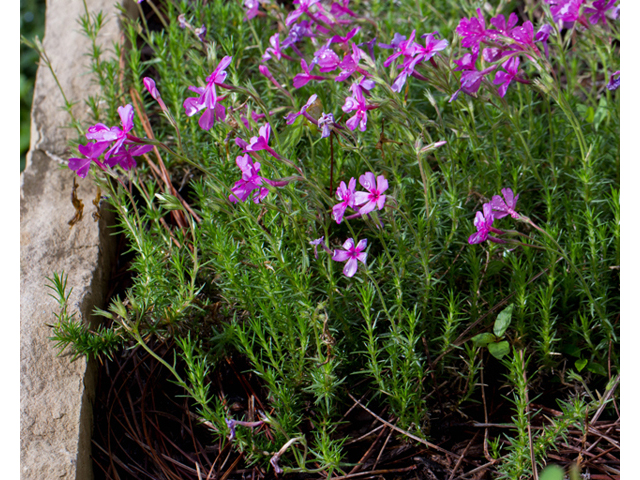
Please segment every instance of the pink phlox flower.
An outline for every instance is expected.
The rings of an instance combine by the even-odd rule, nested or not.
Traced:
[[[377,45],[381,48],[386,49],[397,49],[402,43],[406,41],[407,37],[396,32],[394,35],[390,44],[386,44],[380,43]]]
[[[358,47],[362,49],[363,47],[367,47],[367,52],[373,61],[375,62],[374,46],[376,45],[377,41],[377,37],[374,37],[373,39],[368,42],[365,42],[358,44]]]
[[[259,0],[244,0],[243,5],[246,15],[243,20],[246,21],[250,20],[255,17],[258,13],[259,7]]]
[[[608,24],[607,23],[606,13],[610,10],[614,9],[617,2],[617,0],[598,0],[593,3],[592,7],[588,7],[584,9],[584,14],[590,15],[589,21],[592,25],[596,25],[601,19],[604,25]]]
[[[259,135],[250,138],[249,144],[245,147],[245,152],[255,152],[269,148],[268,147],[268,143],[270,138],[271,128],[269,122],[263,126],[259,128]]]
[[[358,17],[353,11],[348,8],[349,0],[344,0],[340,1],[331,3],[330,12],[336,19],[338,23],[345,24],[350,23],[350,20],[343,20],[339,18],[347,15],[351,17]]]
[[[611,91],[618,89],[620,86],[620,71],[615,71],[617,72],[612,73],[610,77],[609,81],[607,85],[607,89]]]
[[[425,40],[425,45],[424,47],[417,43],[414,46],[412,57],[406,56],[403,64],[398,66],[398,68],[403,68],[402,72],[397,77],[392,86],[392,90],[396,92],[400,92],[405,83],[408,76],[414,75],[414,70],[419,63],[430,60],[436,53],[445,49],[449,44],[447,40],[440,40],[436,39],[436,33],[431,33],[422,36]]]
[[[474,221],[474,225],[478,231],[471,235],[468,240],[468,244],[478,244],[488,239],[489,240],[496,243],[504,243],[504,241],[489,235],[491,232],[500,234],[505,233],[492,227],[493,223],[495,219],[491,204],[486,202],[483,206],[483,212],[477,212]]]
[[[127,134],[132,130],[134,113],[131,103],[124,106],[120,106],[117,110],[121,120],[122,129],[114,126],[110,128],[103,124],[99,123],[89,128],[85,138],[92,140],[99,142],[115,142],[105,154],[105,159],[109,158],[114,152],[121,148],[127,138]]]
[[[549,8],[555,23],[563,22],[569,28],[575,21],[581,21],[580,10],[581,5],[585,3],[586,0],[546,0],[546,3],[553,5]]]
[[[472,70],[464,71],[461,76],[461,88],[455,92],[450,99],[449,103],[456,100],[461,91],[469,95],[475,95],[477,92],[485,76],[497,68],[497,65],[493,65],[482,71]]]
[[[504,97],[507,91],[509,85],[513,79],[517,76],[520,59],[516,56],[512,56],[503,64],[503,68],[507,71],[498,71],[495,76],[493,83],[496,85],[501,85],[498,90],[501,97]]]
[[[153,149],[153,145],[138,145],[127,148],[124,146],[114,153],[110,158],[106,159],[104,164],[113,169],[118,164],[126,171],[136,168],[137,164],[133,157],[147,153]]]
[[[323,112],[322,116],[318,120],[318,127],[322,129],[321,134],[321,138],[325,138],[329,137],[335,123],[334,117],[332,113],[327,114]]]
[[[355,204],[355,197],[356,179],[352,177],[349,182],[348,188],[343,180],[336,191],[336,197],[340,202],[337,204],[332,207],[333,214],[332,215],[337,224],[341,223],[345,212],[348,207],[354,208]]]
[[[491,25],[495,26],[495,30],[487,30],[488,32],[497,33],[506,37],[510,36],[511,31],[515,27],[518,22],[518,18],[515,13],[511,13],[507,22],[505,19],[504,15],[500,14],[490,20]]]
[[[359,93],[364,96],[364,94],[368,94],[375,86],[375,82],[373,80],[369,79],[362,75],[358,81],[353,83],[348,89],[355,95]]]
[[[395,49],[395,52],[386,59],[383,65],[386,68],[397,58],[401,56],[413,56],[416,46],[414,42],[415,36],[415,30],[413,30],[410,36],[407,40],[401,41]]]
[[[270,124],[268,123],[259,128],[259,135],[251,138],[248,144],[241,140],[236,139],[236,142],[239,146],[241,141],[247,145],[244,148],[243,153],[253,152],[257,152],[261,150],[265,150],[278,160],[280,157],[268,144],[270,138],[271,128]]]
[[[284,49],[291,47],[296,50],[295,44],[302,40],[305,37],[309,37],[313,38],[316,36],[311,28],[311,24],[308,20],[304,20],[294,25],[290,28],[289,34],[281,44],[281,48]],[[302,56],[298,51],[295,52],[299,55]]]
[[[292,3],[298,7],[288,15],[285,22],[286,26],[290,26],[303,14],[307,14],[315,23],[319,23],[318,20],[329,24],[333,23],[325,14],[324,6],[320,2],[320,0],[294,0]]]
[[[313,246],[314,246],[314,255],[316,259],[318,259],[317,246],[323,243],[324,243],[324,236],[321,236],[321,237],[315,240],[310,241],[309,243]]]
[[[85,146],[81,144],[78,147],[79,152],[86,158],[70,158],[68,164],[69,168],[77,173],[78,177],[85,178],[87,175],[92,161],[95,162],[101,169],[105,169],[104,165],[100,162],[99,158],[105,150],[109,144],[109,142],[91,142]]]
[[[334,80],[340,82],[345,80],[350,77],[353,73],[358,72],[366,76],[371,75],[366,70],[362,69],[359,65],[361,58],[362,52],[355,43],[351,43],[352,51],[353,52],[345,54],[343,60],[338,66],[343,69],[340,74]]]
[[[540,28],[536,34],[534,40],[536,42],[541,42],[544,47],[545,55],[548,59],[548,46],[547,42],[549,37],[553,31],[553,27],[549,24],[543,24]]]
[[[501,59],[503,55],[505,55],[508,53],[506,51],[500,48],[494,47],[487,47],[483,49],[482,56],[483,60],[488,63],[492,63],[497,61]]]
[[[388,182],[384,176],[385,175],[380,175],[376,178],[372,172],[367,172],[359,177],[359,183],[369,192],[355,192],[355,205],[359,207],[359,213],[363,215],[369,213],[375,209],[382,210],[384,207],[386,199],[386,195],[382,194],[388,189]]]
[[[268,188],[262,187],[263,183],[266,179],[259,175],[261,166],[259,162],[254,163],[249,155],[245,155],[236,157],[236,163],[242,173],[241,179],[235,183],[231,190],[232,194],[228,198],[233,203],[242,202],[246,201],[254,190],[258,190],[253,195],[252,199],[256,204],[261,202],[267,196],[269,192]]]
[[[309,241],[310,245],[314,246],[314,255],[316,259],[318,259],[318,255],[317,250],[318,246],[319,246],[329,254],[333,256],[333,252],[328,248],[324,240],[324,236],[321,237],[315,240]]]
[[[349,278],[353,277],[357,271],[358,265],[358,261],[366,265],[367,253],[363,251],[366,249],[367,243],[366,239],[361,240],[356,246],[353,238],[348,238],[343,245],[343,250],[334,249],[332,260],[340,262],[347,262],[343,270],[344,275]]]
[[[155,99],[159,104],[162,110],[166,112],[167,108],[161,97],[159,92],[153,79],[147,77],[143,77],[143,82],[145,89],[149,92],[153,99]]]
[[[345,98],[345,103],[342,107],[342,110],[347,113],[354,111],[356,112],[346,123],[347,127],[353,132],[359,125],[360,131],[366,131],[367,117],[366,111],[377,107],[367,105],[361,89],[355,91],[354,96]]]
[[[500,219],[508,215],[517,220],[521,217],[515,210],[516,204],[519,198],[519,194],[514,197],[514,194],[511,188],[505,188],[501,190],[502,194],[502,197],[498,195],[493,196],[491,202],[492,211],[494,215],[495,219]]]
[[[293,85],[295,89],[300,88],[305,85],[311,80],[325,80],[326,78],[322,76],[314,75],[311,74],[311,69],[303,58],[301,61],[301,66],[305,73],[300,73],[295,76],[293,80]]]
[[[457,26],[456,31],[461,38],[462,38],[461,45],[466,48],[471,48],[477,45],[487,37],[492,37],[493,33],[487,30],[485,19],[479,7],[477,10],[478,17],[462,18]]]
[[[458,66],[453,71],[476,70],[476,64],[479,53],[479,45],[475,45],[472,49],[472,53],[467,53],[463,55],[460,59],[452,61]]]
[[[320,49],[315,52],[310,68],[313,69],[314,65],[318,64],[320,73],[330,72],[336,69],[340,63],[340,58],[330,47],[332,40],[330,39],[327,43],[323,45]]]
[[[306,104],[303,105],[299,112],[293,112],[286,116],[286,123],[289,125],[293,124],[300,115],[304,116],[307,118],[312,118],[308,113],[307,115],[307,110],[312,103],[316,101],[317,97],[317,94],[313,94],[309,99]],[[313,120],[314,122],[318,122],[314,119]]]
[[[204,42],[206,37],[207,29],[206,27],[203,23],[202,26],[198,28],[194,29],[194,34],[199,38],[201,42]]]
[[[534,46],[534,29],[532,23],[529,21],[525,21],[521,26],[514,28],[511,32],[510,37],[517,42],[518,46],[521,50]]]
[[[265,52],[262,57],[262,60],[265,61],[272,59],[272,54],[277,60],[281,60],[282,56],[282,53],[279,38],[279,33],[275,33],[275,34],[271,36],[269,41],[271,46],[266,48]]]
[[[346,43],[350,40],[360,31],[361,27],[358,26],[349,31],[346,36],[343,36],[335,35],[330,39],[331,43],[344,44]]]
[[[230,64],[232,60],[232,56],[225,56],[220,62],[212,74],[206,80],[208,84],[204,87],[188,86],[189,90],[196,93],[201,96],[187,98],[183,104],[186,115],[190,117],[202,110],[205,110],[198,123],[203,130],[210,130],[216,120],[223,121],[226,117],[225,107],[218,103],[218,99],[215,87],[217,85],[222,85],[227,75],[226,69]]]

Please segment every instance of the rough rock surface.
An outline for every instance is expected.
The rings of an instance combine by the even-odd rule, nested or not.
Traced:
[[[57,305],[45,285],[54,272],[68,274],[68,287],[73,289],[70,301],[73,310],[88,323],[93,306],[103,306],[113,249],[104,217],[98,222],[91,218],[96,191],[89,179],[79,179],[78,196],[85,205],[84,218],[71,229],[67,222],[76,214],[70,199],[75,174],[62,164],[72,154],[66,143],[78,134],[64,127],[71,121],[63,109],[64,100],[49,70],[43,65],[38,69],[33,104],[30,152],[27,157],[27,166],[21,177],[20,322],[21,414],[21,479],[92,479],[90,454],[91,442],[91,402],[94,389],[92,369],[83,358],[71,363],[69,356],[59,356],[49,338]],[[43,44],[68,100],[78,102],[74,110],[77,118],[88,120],[90,115],[83,101],[88,92],[95,91],[87,66],[90,41],[83,34],[77,20],[84,12],[83,1],[48,0]],[[102,10],[108,20],[101,33],[100,43],[111,52],[111,43],[121,38],[115,0],[85,0],[91,14]]]

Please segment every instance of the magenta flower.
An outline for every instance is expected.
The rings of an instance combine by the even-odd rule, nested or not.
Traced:
[[[359,126],[360,130],[364,132],[366,130],[367,120],[367,111],[378,107],[365,104],[367,103],[361,89],[355,89],[353,97],[348,97],[345,99],[345,103],[342,107],[342,110],[347,113],[354,111],[356,112],[346,123],[347,127],[353,131]]]
[[[362,51],[357,47],[355,43],[351,44],[352,49],[352,53],[344,55],[343,61],[338,66],[343,69],[340,74],[334,80],[340,82],[346,80],[350,76],[357,71],[365,76],[371,75],[366,70],[362,69],[359,65],[361,58]]]
[[[314,254],[316,259],[318,259],[318,255],[317,250],[318,246],[321,246],[328,254],[333,255],[333,252],[329,249],[324,241],[324,236],[321,237],[315,240],[310,241],[309,243],[313,246],[314,246]]]
[[[269,40],[271,47],[267,47],[262,57],[262,60],[265,61],[269,60],[274,57],[278,60],[281,60],[282,57],[292,60],[292,58],[282,52],[280,43],[279,38],[279,33],[275,33]]]
[[[321,73],[330,72],[336,69],[340,63],[340,59],[338,55],[330,48],[331,41],[330,39],[328,43],[323,45],[320,49],[315,52],[314,57],[311,64],[311,70],[317,64]]]
[[[526,21],[520,26],[513,29],[510,36],[517,43],[521,50],[534,46],[534,30],[533,25],[530,21]]]
[[[415,36],[415,31],[414,29],[409,38],[409,39],[400,41],[400,39],[405,37],[400,36],[396,37],[397,34],[394,35],[394,41],[399,40],[396,44],[398,46],[394,46],[394,42],[389,45],[395,48],[395,52],[386,59],[383,65],[386,68],[397,58],[401,56],[412,56],[416,47],[414,42]]]
[[[322,129],[321,138],[326,138],[330,136],[332,130],[335,123],[334,117],[332,113],[327,114],[323,112],[322,116],[318,120],[318,127]]]
[[[497,65],[493,65],[482,71],[471,70],[463,72],[461,78],[461,88],[455,92],[450,99],[449,103],[456,100],[461,91],[469,95],[475,95],[479,88],[484,77],[497,68]]]
[[[550,9],[554,22],[558,23],[561,21],[570,25],[574,22],[584,20],[580,15],[580,6],[585,3],[586,0],[546,0],[546,3],[553,5]]]
[[[319,24],[321,21],[331,25],[331,21],[326,17],[323,5],[320,2],[320,0],[294,0],[293,4],[299,6],[288,15],[285,22],[286,26],[291,26],[301,15],[305,13],[315,22]]]
[[[486,37],[492,37],[492,32],[486,29],[486,25],[484,17],[479,7],[477,10],[478,17],[464,18],[461,19],[457,28],[456,31],[462,39],[461,45],[466,48],[471,48],[479,44]]]
[[[620,86],[620,71],[615,71],[617,72],[612,73],[610,77],[609,81],[607,85],[607,89],[611,91],[618,89]]]
[[[340,1],[332,3],[330,11],[333,16],[337,19],[338,23],[345,24],[350,23],[350,20],[342,20],[338,17],[342,17],[346,15],[351,17],[355,17],[357,16],[353,11],[348,8],[349,0]]]
[[[230,64],[232,60],[232,56],[225,56],[220,62],[211,75],[206,79],[207,84],[204,88],[200,87],[190,86],[188,89],[200,95],[199,97],[191,97],[186,99],[183,104],[186,115],[190,117],[202,110],[205,110],[198,123],[203,130],[209,130],[213,127],[215,120],[224,121],[226,116],[225,107],[218,103],[218,99],[215,87],[217,85],[227,87],[223,83],[227,75],[225,70]]]
[[[496,85],[501,85],[498,90],[501,97],[504,97],[510,83],[517,76],[520,60],[517,56],[513,56],[506,61],[503,65],[506,71],[498,71],[495,76],[493,83]]]
[[[460,59],[452,61],[458,66],[453,70],[455,71],[476,70],[476,64],[479,52],[479,45],[475,45],[472,49],[472,53],[467,53],[463,55]]]
[[[496,220],[509,215],[514,219],[519,219],[520,215],[515,210],[516,204],[519,197],[519,193],[514,199],[514,194],[511,188],[505,188],[501,190],[504,199],[498,195],[493,196],[491,203],[492,211]]]
[[[343,245],[343,250],[334,249],[332,260],[340,262],[347,262],[343,270],[344,275],[350,278],[354,276],[358,267],[358,261],[366,265],[366,260],[367,254],[365,251],[367,244],[367,240],[363,238],[355,247],[355,242],[352,238],[348,238]]]
[[[368,79],[363,75],[358,81],[353,83],[349,88],[349,89],[355,96],[358,92],[364,96],[364,94],[370,92],[375,86],[375,81]]]
[[[118,164],[126,171],[136,168],[137,164],[133,157],[147,153],[153,149],[153,145],[137,145],[127,149],[125,145],[104,162],[108,167],[113,168]]]
[[[505,233],[492,227],[495,218],[492,211],[492,207],[490,203],[485,203],[483,206],[483,213],[479,212],[476,212],[476,216],[474,222],[477,232],[471,235],[468,240],[468,244],[478,244],[488,239],[489,240],[495,243],[505,243],[505,241],[489,235],[491,232],[499,234]]]
[[[255,17],[258,13],[259,5],[259,0],[244,0],[243,4],[243,8],[246,13],[246,15],[243,20],[246,21],[250,20]]]
[[[346,36],[343,36],[335,35],[331,38],[330,42],[333,43],[337,43],[342,44],[346,43],[350,40],[358,33],[361,28],[361,27],[358,26],[349,31]],[[333,9],[333,5],[338,5],[334,3],[332,6],[332,11]]]
[[[548,24],[544,24],[538,31],[535,36],[535,42],[540,42],[544,45],[545,56],[548,57],[548,46],[547,42],[549,37],[553,30],[552,26]]]
[[[70,169],[76,171],[77,175],[82,178],[86,177],[92,161],[96,163],[101,169],[105,169],[104,165],[98,159],[102,154],[109,144],[109,142],[92,142],[86,145],[79,145],[78,149],[85,158],[70,158],[68,165]]]
[[[246,146],[244,148],[243,153],[252,152],[257,152],[261,150],[265,150],[278,160],[280,157],[268,144],[270,138],[271,128],[270,124],[268,123],[259,128],[259,135],[251,138],[247,145],[245,141]],[[238,143],[238,139],[236,139],[236,143]]]
[[[162,110],[165,111],[168,109],[162,99],[154,81],[154,80],[148,77],[143,77],[143,83],[146,89],[150,94],[159,104]]]
[[[369,213],[376,208],[381,211],[384,207],[386,199],[386,195],[382,194],[388,189],[388,182],[383,175],[379,175],[376,183],[376,178],[372,172],[367,172],[359,177],[360,184],[370,193],[362,192],[355,192],[355,205],[359,207],[359,213],[362,215]]]
[[[236,157],[236,163],[242,173],[242,178],[233,185],[232,191],[232,195],[229,196],[229,200],[235,204],[238,200],[242,202],[246,201],[254,190],[259,190],[253,196],[253,201],[257,204],[267,196],[269,192],[268,188],[262,186],[266,179],[259,175],[261,166],[259,162],[254,163],[249,155],[245,155]]]
[[[505,19],[504,15],[500,14],[490,20],[491,25],[493,25],[496,30],[488,30],[489,32],[493,32],[498,33],[504,36],[509,36],[512,30],[518,22],[518,18],[515,13],[511,13],[508,19],[508,23]]]
[[[312,75],[310,71],[311,70],[303,58],[301,61],[301,66],[305,73],[303,74],[301,73],[296,75],[293,80],[293,85],[295,89],[300,88],[305,85],[311,80],[324,80],[327,78],[320,76]]]
[[[132,131],[134,113],[132,105],[130,104],[123,107],[118,107],[117,111],[121,119],[121,123],[122,129],[114,126],[110,128],[103,124],[99,123],[89,128],[85,138],[91,140],[95,140],[98,142],[115,142],[105,154],[105,159],[109,158],[113,153],[121,148],[128,137],[128,132]]]
[[[584,9],[584,13],[588,15],[590,14],[589,22],[593,25],[595,25],[601,20],[604,25],[608,24],[607,23],[606,13],[615,7],[615,3],[617,3],[617,0],[598,0],[593,3],[592,8],[588,7]]]
[[[355,204],[355,197],[356,179],[352,177],[349,182],[348,188],[343,180],[341,183],[336,192],[336,196],[341,202],[333,206],[333,217],[338,225],[341,223],[345,212],[348,207],[354,208]]]
[[[318,121],[312,117],[307,113],[307,109],[316,101],[318,95],[313,94],[299,112],[293,112],[287,115],[286,119],[286,123],[289,125],[293,124],[299,116],[303,116],[312,122],[312,123],[317,124]]]

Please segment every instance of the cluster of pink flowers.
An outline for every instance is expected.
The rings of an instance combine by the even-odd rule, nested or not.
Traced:
[[[113,168],[119,165],[126,171],[136,167],[135,157],[146,153],[153,149],[152,145],[146,144],[144,140],[134,136],[130,133],[134,126],[133,121],[134,116],[133,107],[129,104],[118,108],[122,128],[116,126],[110,127],[100,123],[90,127],[86,134],[86,138],[93,141],[86,145],[79,145],[79,151],[86,158],[69,158],[69,169],[76,171],[81,178],[85,178],[88,172],[92,162],[102,169],[106,171],[106,167]],[[104,152],[104,161],[99,159]]]
[[[205,110],[198,122],[201,128],[205,130],[210,130],[216,121],[224,121],[226,117],[225,107],[218,102],[226,97],[217,98],[216,85],[226,89],[232,89],[232,87],[223,83],[227,75],[225,70],[230,64],[232,60],[232,56],[225,56],[219,63],[210,76],[206,80],[207,83],[205,87],[190,86],[189,90],[198,94],[200,97],[191,97],[186,99],[183,105],[186,115],[190,117],[203,110]]]
[[[550,11],[555,22],[569,28],[576,22],[586,27],[600,23],[607,26],[607,15],[611,19],[616,19],[619,15],[620,7],[615,5],[619,0],[594,0],[589,7],[580,8],[587,4],[587,0],[545,0],[550,6]]]
[[[336,197],[340,202],[333,207],[333,219],[339,224],[342,222],[346,209],[350,207],[356,211],[355,216],[361,216],[367,214],[376,209],[383,210],[386,200],[384,193],[388,188],[388,182],[382,174],[376,178],[372,172],[367,172],[359,177],[359,182],[368,192],[356,191],[356,179],[351,177],[348,187],[343,180],[336,192]]]
[[[499,85],[498,94],[504,97],[511,82],[530,83],[519,74],[520,55],[527,57],[540,57],[541,55],[535,43],[542,42],[546,51],[546,42],[552,30],[549,25],[543,25],[535,36],[532,23],[528,20],[518,27],[518,17],[513,13],[509,16],[508,20],[501,14],[491,19],[489,24],[494,28],[488,28],[482,12],[478,7],[477,17],[465,18],[461,19],[456,31],[461,38],[461,46],[471,49],[471,53],[467,53],[453,62],[458,66],[453,71],[462,71],[461,86],[452,96],[450,101],[455,100],[461,91],[469,95],[476,94],[483,80],[486,76],[500,68],[495,74],[493,81],[493,85]],[[490,64],[486,69],[478,70],[476,65],[481,52],[482,64]]]
[[[295,9],[287,16],[285,23],[290,29],[283,41],[278,32],[273,35],[262,57],[262,61],[299,61],[302,72],[294,76],[293,87],[297,89],[310,83],[331,80],[342,83],[350,78],[356,78],[349,88],[351,95],[345,98],[342,111],[353,114],[346,123],[347,129],[365,131],[367,127],[367,112],[378,107],[368,101],[369,93],[376,84],[368,78],[372,75],[370,68],[374,66],[374,48],[377,39],[358,44],[352,40],[361,30],[361,26],[353,26],[345,36],[329,34],[337,27],[349,27],[358,17],[349,7],[349,0],[333,2],[329,6],[317,0],[294,0]],[[421,62],[432,61],[432,57],[448,46],[448,41],[437,39],[437,32],[424,35],[425,45],[414,42],[415,30],[409,40],[397,34],[390,45],[379,44],[379,48],[388,48],[394,50],[383,66],[388,67],[398,58],[402,59],[396,67],[401,70],[392,87],[395,92],[400,90],[410,75],[423,80],[427,79],[415,70]],[[321,45],[314,52],[312,60],[309,64],[299,47],[304,38],[310,38]],[[345,128],[335,123],[331,113],[323,113],[322,137],[329,137],[332,128]],[[248,0],[244,3],[248,18],[253,18],[257,13],[258,1]],[[284,90],[265,66],[259,70],[278,88]],[[310,121],[319,126],[319,120],[305,115]],[[291,56],[284,52],[291,48]],[[332,72],[338,72],[332,76],[324,75]],[[300,111],[299,115],[304,115],[305,111]]]
[[[489,234],[494,233],[498,235],[506,233],[493,227],[494,221],[508,215],[517,220],[522,216],[515,211],[516,203],[520,195],[514,196],[513,191],[509,188],[505,188],[501,191],[503,196],[495,195],[489,203],[483,203],[483,212],[476,212],[474,222],[477,232],[471,235],[468,240],[468,244],[477,244],[488,240],[497,243],[505,243],[505,241]]]

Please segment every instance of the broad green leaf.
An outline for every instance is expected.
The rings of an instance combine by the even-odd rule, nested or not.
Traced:
[[[588,361],[587,359],[580,359],[575,362],[575,366],[578,371],[581,372],[584,368],[587,365]]]
[[[514,306],[515,305],[511,304],[498,314],[498,315],[494,325],[494,333],[498,338],[503,336],[511,322],[511,319]]]
[[[563,480],[564,476],[564,473],[562,468],[556,465],[548,465],[541,473],[538,480]]]
[[[496,358],[500,360],[507,354],[508,354],[510,350],[510,346],[508,341],[502,341],[497,343],[489,343],[488,348],[489,352]]]
[[[587,370],[593,373],[600,375],[607,376],[607,373],[605,369],[601,364],[592,362],[589,362],[587,366]]]
[[[482,333],[475,336],[472,339],[474,343],[477,347],[485,347],[489,344],[494,342],[498,339],[496,339],[495,335],[492,334],[487,332],[488,333]]]

